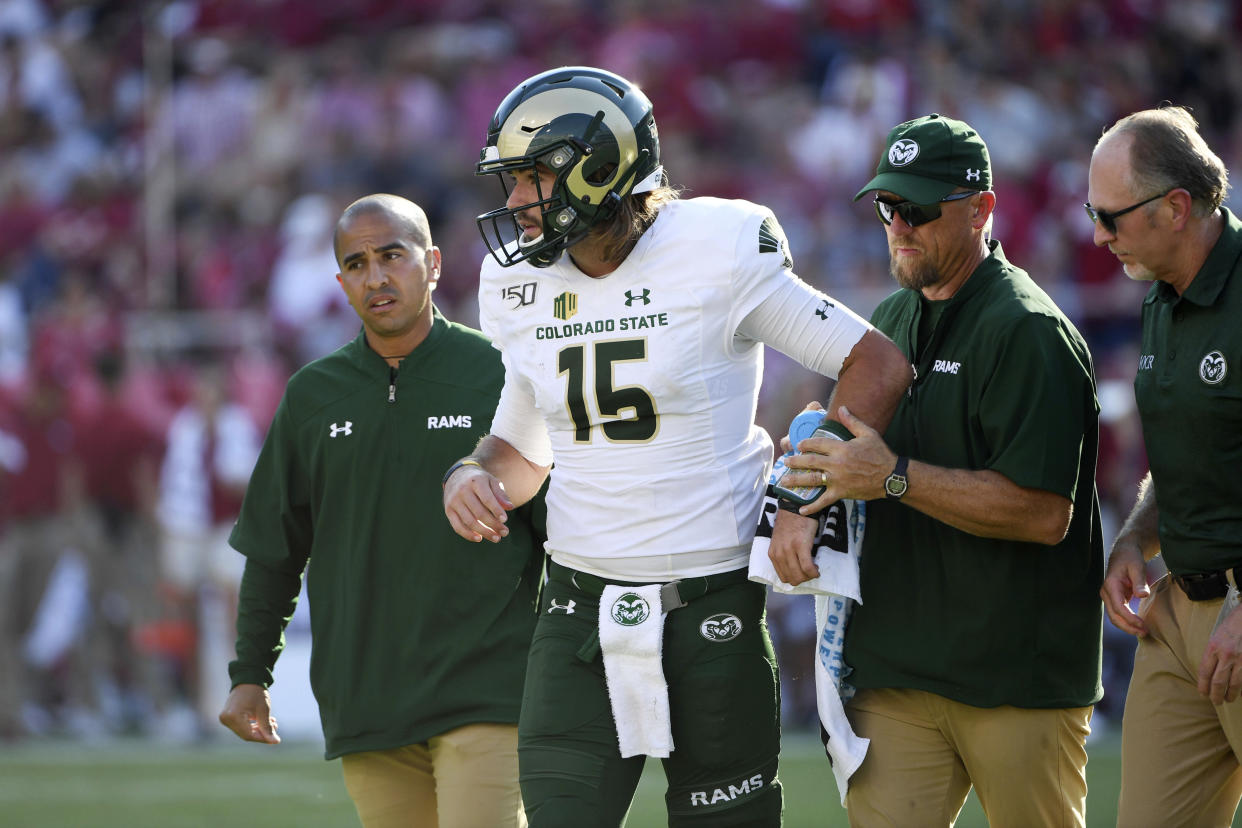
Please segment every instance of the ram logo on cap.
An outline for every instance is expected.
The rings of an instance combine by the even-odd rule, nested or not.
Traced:
[[[891,165],[898,167],[907,165],[916,159],[919,153],[919,145],[914,141],[906,139],[902,139],[893,143],[888,152],[888,159]]]

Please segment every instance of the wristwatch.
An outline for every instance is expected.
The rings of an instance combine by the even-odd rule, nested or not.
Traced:
[[[905,494],[908,488],[908,480],[906,474],[909,458],[905,456],[899,456],[893,471],[884,481],[885,497],[890,500],[900,500]]]

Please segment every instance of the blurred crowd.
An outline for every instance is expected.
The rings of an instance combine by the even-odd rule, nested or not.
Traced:
[[[1242,170],[1242,15],[1229,0],[639,0],[317,0],[185,0],[139,3],[74,0],[0,0],[0,735],[151,733],[180,715],[187,735],[207,730],[231,645],[230,620],[240,561],[223,542],[262,435],[291,370],[351,339],[358,325],[335,281],[330,231],[341,208],[364,193],[403,194],[425,207],[445,264],[435,301],[449,317],[475,325],[477,268],[483,252],[473,217],[497,205],[503,194],[472,174],[491,113],[517,81],[551,66],[583,63],[605,67],[638,82],[654,102],[666,170],[685,194],[742,197],[772,206],[788,234],[798,274],[866,315],[891,288],[884,237],[868,204],[851,201],[873,169],[890,126],[936,110],[972,123],[991,149],[998,201],[994,235],[1075,320],[1093,348],[1104,408],[1099,483],[1108,522],[1127,512],[1145,465],[1130,393],[1142,286],[1126,280],[1111,253],[1095,249],[1084,209],[1087,164],[1096,136],[1121,115],[1168,100],[1192,108],[1208,141],[1233,170]],[[773,599],[770,618],[783,661],[790,724],[812,722],[810,604]],[[759,419],[778,438],[793,413],[830,389],[785,358],[771,352]],[[1132,642],[1109,648],[1104,715],[1120,710]]]

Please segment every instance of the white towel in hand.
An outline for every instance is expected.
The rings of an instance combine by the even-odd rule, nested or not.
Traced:
[[[775,591],[790,594],[838,594],[861,603],[858,552],[861,545],[861,528],[857,532],[859,540],[857,545],[847,541],[856,533],[847,525],[847,521],[861,521],[865,515],[865,504],[859,509],[848,506],[859,501],[839,501],[828,508],[822,518],[820,534],[815,543],[813,561],[821,573],[816,577],[795,586],[781,580],[768,554],[777,505],[775,497],[768,494],[750,554],[748,572],[749,579],[769,585]]]
[[[607,685],[622,757],[645,755],[662,758],[668,757],[673,749],[667,685],[662,668],[662,636],[664,616],[662,611],[659,584],[639,585],[605,585],[599,604],[599,638]]]
[[[845,714],[844,702],[853,696],[853,689],[842,682],[844,669],[843,655],[844,633],[849,614],[855,602],[861,603],[858,566],[865,523],[865,502],[852,500],[838,501],[826,510],[812,557],[821,574],[795,587],[781,581],[768,555],[772,530],[777,509],[775,498],[768,494],[750,555],[749,579],[770,585],[776,591],[793,594],[813,594],[815,598],[817,638],[815,660],[815,679],[818,715],[828,737],[826,748],[841,800],[844,805],[849,779],[865,758],[869,742],[854,733]]]

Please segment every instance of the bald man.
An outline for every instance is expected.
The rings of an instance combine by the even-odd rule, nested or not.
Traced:
[[[342,213],[333,235],[339,283],[363,325],[356,339],[293,374],[273,421],[229,542],[247,558],[240,593],[236,658],[229,666],[233,688],[219,720],[245,741],[279,744],[268,689],[308,561],[314,561],[308,581],[314,651],[310,679],[319,706],[328,760],[341,757],[345,783],[365,828],[397,826],[526,826],[517,774],[517,720],[542,568],[542,502],[539,498],[510,515],[508,537],[497,547],[482,548],[458,537],[440,511],[441,471],[488,432],[504,379],[500,355],[480,332],[445,320],[431,301],[443,265],[422,209],[402,197],[378,193],[356,200]]]

